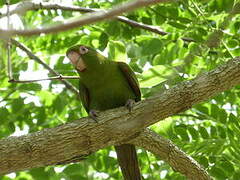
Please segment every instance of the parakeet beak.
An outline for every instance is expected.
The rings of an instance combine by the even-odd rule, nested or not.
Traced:
[[[71,62],[75,67],[75,68],[81,72],[85,70],[86,68],[86,66],[79,53],[78,53],[74,51],[71,51],[67,53],[67,56]]]

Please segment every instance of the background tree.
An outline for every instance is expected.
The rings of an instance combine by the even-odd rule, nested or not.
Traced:
[[[66,49],[75,44],[84,44],[97,48],[110,58],[127,62],[137,74],[144,99],[150,99],[140,103],[137,108],[148,103],[155,94],[166,93],[159,96],[164,104],[164,97],[169,98],[172,94],[172,99],[180,97],[181,102],[173,102],[168,98],[169,105],[178,103],[179,108],[185,105],[182,109],[169,109],[173,112],[161,116],[160,120],[168,116],[168,118],[149,127],[163,137],[170,140],[199,163],[213,177],[217,179],[238,179],[240,175],[240,169],[239,134],[240,130],[239,117],[239,86],[231,87],[239,83],[239,59],[221,66],[240,54],[239,37],[240,18],[239,14],[240,8],[238,1],[226,0],[196,1],[196,0],[161,3],[149,6],[132,11],[107,21],[99,21],[109,17],[104,13],[99,12],[99,19],[82,14],[103,9],[110,9],[124,1],[119,0],[107,1],[61,1],[54,5],[52,1],[35,4],[11,0],[10,12],[11,28],[20,30],[16,31],[6,30],[7,24],[6,5],[0,1],[1,10],[0,19],[1,28],[0,33],[1,42],[0,73],[1,80],[0,87],[0,150],[8,149],[6,138],[11,135],[20,135],[40,131],[44,133],[43,128],[53,128],[62,123],[71,122],[87,115],[79,101],[74,87],[78,87],[78,80],[73,79],[61,81],[57,80],[36,82],[25,84],[8,82],[7,69],[7,38],[9,34],[16,39],[11,41],[11,56],[14,79],[44,78],[61,75],[72,76],[77,74],[65,56]],[[86,159],[74,164],[69,164],[65,161],[56,166],[49,166],[21,171],[3,176],[0,179],[121,179],[121,174],[118,168],[115,152],[111,146],[89,155]],[[185,179],[181,170],[176,168],[173,163],[162,156],[156,156],[148,152],[143,148],[139,148],[138,154],[144,179]],[[141,134],[131,141],[140,146],[144,138]],[[28,29],[43,27],[34,31],[26,31],[22,28]],[[49,27],[56,27],[57,33],[53,33]],[[205,96],[207,97],[197,100],[190,98]],[[49,129],[45,131],[54,133],[56,129]],[[218,91],[222,93],[210,98],[210,94],[215,95]],[[182,170],[186,164],[182,157],[182,164]],[[65,22],[77,22],[82,25],[71,23],[61,24]],[[189,84],[184,82],[195,78],[196,82],[191,80]],[[115,114],[121,116],[124,109]],[[84,22],[77,18],[87,18]],[[83,156],[74,159],[78,162]],[[169,159],[178,159],[177,155]],[[129,8],[131,4],[124,2]],[[146,1],[139,1],[140,5]],[[201,88],[202,90],[196,91],[190,92]],[[207,85],[212,84],[212,89]],[[0,155],[0,160],[5,157]],[[73,158],[68,162],[74,162]],[[163,113],[159,109],[159,114]],[[174,169],[182,173],[177,173]],[[48,34],[39,34],[43,32]],[[209,71],[213,73],[205,73]]]

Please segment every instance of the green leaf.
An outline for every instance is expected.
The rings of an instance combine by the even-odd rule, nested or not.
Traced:
[[[207,139],[209,138],[209,135],[205,127],[199,127],[199,131],[202,137],[202,138]]]
[[[209,165],[208,164],[208,159],[206,157],[202,156],[200,156],[198,160],[200,164],[204,166],[206,169]]]
[[[209,172],[210,172],[210,174],[214,176],[215,177],[216,177],[220,180],[225,180],[227,177],[223,170],[217,167],[212,167]]]
[[[233,174],[235,170],[234,171],[234,167],[232,163],[228,161],[223,161],[220,165],[221,167],[228,176],[229,177],[231,177]]]
[[[155,53],[160,53],[163,46],[163,44],[161,40],[159,39],[146,36],[141,36],[143,37],[139,37],[137,40],[139,43],[140,48],[141,46],[141,52],[143,56],[157,54]]]
[[[187,141],[189,141],[189,138],[186,127],[176,126],[178,127],[175,127],[176,134],[181,136],[182,140]]]
[[[211,126],[210,129],[210,133],[211,137],[213,137],[217,138],[218,136],[217,132],[217,128],[215,126]]]
[[[82,166],[78,164],[72,164],[68,166],[62,171],[67,175],[69,176],[72,175],[80,175],[81,173]]]
[[[170,21],[167,23],[174,27],[180,29],[184,29],[189,28],[187,26],[181,23],[178,23],[174,21]]]
[[[209,162],[211,163],[215,163],[216,161],[216,157],[214,156],[209,156]]]
[[[111,36],[118,36],[120,33],[120,26],[118,22],[114,21],[110,21],[108,26],[106,30],[107,31],[107,35],[108,34]]]
[[[52,104],[54,97],[54,96],[51,92],[47,91],[40,91],[38,94],[41,100],[46,105],[44,106],[48,106],[52,105]]]
[[[13,133],[14,131],[15,133],[15,126],[13,122],[9,122],[8,125],[9,132]]]
[[[238,41],[234,39],[230,39],[227,43],[228,47],[230,48],[234,48],[238,46],[239,44],[239,42]]]
[[[224,109],[220,109],[219,112],[219,119],[221,123],[225,124],[227,122],[228,116],[225,110]]]
[[[238,180],[240,176],[240,171],[236,172],[233,174],[233,180]]]
[[[61,96],[60,94],[59,96],[57,96],[55,100],[54,100],[52,105],[57,112],[59,114],[60,114],[64,111],[63,110],[67,103]]]
[[[121,61],[126,62],[127,55],[126,54],[126,49],[124,43],[123,43],[120,41],[110,41],[109,44],[109,56],[108,54],[109,59],[117,61]]]
[[[217,105],[213,104],[211,106],[211,114],[210,112],[211,117],[212,117],[217,120],[218,119],[219,109]]]
[[[225,1],[219,0],[213,0],[213,2],[212,0],[210,4],[209,2],[209,8],[212,10],[216,10],[220,12],[223,11],[227,11],[231,10],[234,3],[234,0],[223,0]]]
[[[206,119],[207,116],[208,118],[209,110],[207,107],[201,105],[197,105],[195,107],[197,115],[198,113],[198,118],[201,119]]]
[[[33,178],[37,180],[48,179],[49,174],[43,169],[45,168],[35,168],[30,170],[30,174],[31,174]]]
[[[192,137],[192,139],[197,140],[199,138],[199,134],[197,130],[193,127],[189,126],[188,129],[189,132]]]
[[[3,120],[7,120],[8,115],[9,117],[9,112],[7,108],[3,107],[0,107],[0,117],[5,117],[1,119],[1,123],[3,123]]]
[[[240,47],[236,48],[232,51],[231,51],[234,56],[240,56],[240,48],[238,48]]]
[[[166,20],[166,18],[164,18],[164,17],[157,14],[156,14],[155,18],[155,22],[158,26],[159,25],[163,24]]]
[[[234,114],[230,113],[229,117],[228,118],[230,123],[234,123],[240,130],[240,125],[238,119]]]
[[[140,87],[142,88],[147,87],[151,87],[161,83],[162,82],[168,79],[171,74],[172,76],[174,72],[173,69],[160,65],[156,65],[158,66],[154,66],[148,70],[143,72],[141,75],[140,83]]]
[[[127,47],[127,54],[129,58],[135,58],[140,57],[141,53],[140,51],[140,47],[138,45],[134,44],[129,44]]]
[[[99,39],[99,48],[100,50],[104,50],[107,46],[109,39],[108,40],[108,35],[107,34],[103,32],[100,36]]]
[[[24,106],[24,102],[22,98],[18,98],[20,99],[14,99],[12,102],[12,108],[13,112],[19,112]]]
[[[225,139],[226,137],[226,133],[225,129],[221,126],[217,126],[218,131],[221,138]]]
[[[30,84],[23,84],[19,86],[19,89],[22,91],[40,91],[42,87],[40,84],[36,83],[32,83]]]

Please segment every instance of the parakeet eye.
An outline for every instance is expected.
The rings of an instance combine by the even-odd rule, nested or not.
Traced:
[[[80,46],[79,50],[80,54],[86,54],[88,52],[88,48],[87,48],[84,46]]]

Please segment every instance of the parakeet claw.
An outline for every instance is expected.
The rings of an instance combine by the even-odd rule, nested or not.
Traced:
[[[135,103],[135,100],[131,99],[128,99],[125,105],[125,106],[129,111],[130,112],[131,112],[133,107]]]
[[[97,116],[98,118],[99,111],[95,110],[90,110],[89,113],[89,117],[93,119],[96,123],[98,123]]]

